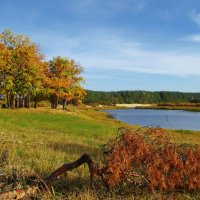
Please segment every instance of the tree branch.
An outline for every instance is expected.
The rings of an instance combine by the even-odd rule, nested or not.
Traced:
[[[56,179],[61,175],[66,172],[74,169],[79,167],[80,166],[85,163],[87,163],[89,169],[90,175],[90,179],[91,183],[92,183],[94,175],[96,175],[98,170],[98,169],[97,165],[93,162],[89,155],[85,154],[83,154],[79,159],[71,163],[65,164],[64,164],[59,168],[52,173],[46,178],[45,182],[48,186],[49,185],[53,182],[52,181]]]

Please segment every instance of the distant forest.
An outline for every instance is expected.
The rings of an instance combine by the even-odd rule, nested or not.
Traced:
[[[188,93],[178,92],[158,91],[154,92],[144,91],[125,91],[109,92],[95,91],[87,90],[87,95],[84,100],[85,105],[86,104],[97,104],[108,105],[124,103],[128,104],[129,103],[163,103],[167,102],[176,103],[183,102],[200,103],[200,93]]]

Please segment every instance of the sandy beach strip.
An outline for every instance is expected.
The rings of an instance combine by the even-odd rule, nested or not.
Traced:
[[[152,104],[115,104],[116,107],[125,107],[130,108],[141,107],[145,107],[152,106]]]

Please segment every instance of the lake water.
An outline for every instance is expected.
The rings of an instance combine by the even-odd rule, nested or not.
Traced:
[[[104,111],[112,115],[115,119],[123,121],[129,124],[139,125],[146,126],[157,126],[157,125],[163,128],[177,129],[190,130],[200,130],[200,112],[193,112],[178,110],[163,110],[143,109],[121,109],[117,110],[106,110]]]

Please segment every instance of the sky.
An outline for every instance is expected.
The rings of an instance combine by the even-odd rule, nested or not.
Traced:
[[[83,77],[85,78],[84,88],[92,90],[101,91],[136,90],[161,91],[169,91],[200,92],[200,1],[196,0],[168,0],[166,1],[154,0],[47,0],[0,0],[0,32],[9,29],[18,34],[23,34],[30,37],[33,42],[39,44],[42,53],[46,54],[46,60],[49,60],[57,56],[61,56],[76,60],[84,69]]]

